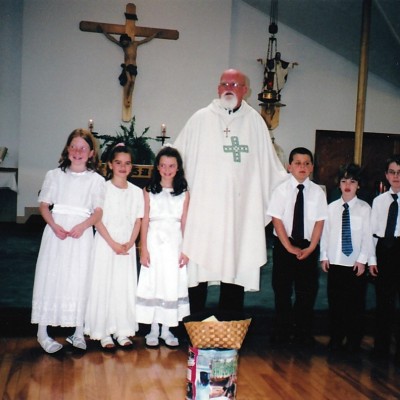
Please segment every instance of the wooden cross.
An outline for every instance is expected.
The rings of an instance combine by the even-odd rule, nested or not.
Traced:
[[[148,42],[154,38],[162,39],[177,40],[179,37],[179,32],[176,30],[142,27],[136,26],[135,21],[137,20],[136,7],[134,3],[127,3],[125,15],[126,21],[124,25],[86,21],[81,21],[79,25],[81,31],[102,33],[110,40],[122,48],[125,56],[125,63],[121,65],[123,70],[119,78],[120,82],[123,87],[123,98],[122,121],[130,121],[132,117],[132,95],[137,72],[136,59],[137,46]],[[119,41],[112,36],[112,34],[122,35]],[[137,36],[146,38],[142,40],[135,40],[136,35]]]
[[[227,138],[229,136],[227,135],[231,132],[228,128],[227,126],[226,129],[223,131],[226,135]]]

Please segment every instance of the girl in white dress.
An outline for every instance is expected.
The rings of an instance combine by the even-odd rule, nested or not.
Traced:
[[[102,220],[96,224],[95,244],[93,254],[93,273],[85,321],[85,334],[89,335],[91,339],[99,340],[103,348],[111,349],[115,347],[113,337],[120,346],[126,347],[131,346],[132,342],[129,337],[134,336],[139,327],[136,318],[135,302],[137,281],[137,266],[135,242],[139,233],[141,221],[144,211],[144,203],[142,190],[126,180],[132,171],[132,156],[128,148],[123,144],[119,144],[112,149],[107,166],[106,195],[103,210]]]
[[[146,346],[151,347],[157,347],[161,338],[168,347],[175,347],[179,345],[179,341],[168,328],[177,326],[184,316],[189,315],[189,307],[187,273],[186,266],[188,259],[181,251],[182,240],[189,202],[189,195],[182,165],[182,159],[178,151],[170,146],[166,146],[157,154],[150,183],[144,190],[145,211],[141,231],[141,268],[138,285],[137,296],[137,316],[138,322],[151,325],[150,333],[146,337]],[[161,323],[161,335],[159,325]]]
[[[38,342],[47,353],[55,353],[63,347],[61,343],[48,336],[47,326],[76,327],[74,334],[66,339],[75,347],[85,351],[86,347],[83,331],[83,327],[88,291],[88,278],[93,241],[93,226],[101,217],[104,198],[104,178],[96,172],[99,164],[99,160],[93,136],[88,130],[76,129],[69,136],[60,158],[58,168],[47,172],[38,200],[41,214],[47,224],[44,230],[36,267],[33,295],[31,322],[38,324]]]

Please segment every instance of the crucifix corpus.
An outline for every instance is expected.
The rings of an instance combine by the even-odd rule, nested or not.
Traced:
[[[148,42],[155,38],[162,39],[177,40],[179,37],[179,32],[176,30],[141,27],[134,25],[137,20],[136,7],[134,3],[127,3],[125,15],[126,20],[125,25],[85,21],[81,21],[79,26],[81,31],[102,33],[111,41],[121,47],[124,53],[124,63],[121,64],[122,70],[119,79],[121,86],[123,86],[123,97],[122,120],[126,122],[131,120],[132,116],[132,97],[137,71],[136,58],[138,46]],[[118,41],[112,34],[121,35]],[[145,38],[141,40],[135,40],[136,36]]]

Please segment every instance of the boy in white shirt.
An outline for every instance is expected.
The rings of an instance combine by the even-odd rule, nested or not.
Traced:
[[[273,260],[272,283],[275,296],[275,305],[276,319],[273,340],[279,343],[285,343],[293,339],[294,343],[310,345],[314,343],[312,331],[314,305],[318,289],[318,272],[319,242],[323,227],[324,221],[327,217],[327,205],[325,193],[318,185],[312,182],[309,178],[313,170],[313,156],[309,149],[298,147],[290,152],[288,170],[292,175],[273,191],[267,214],[271,216],[274,227],[275,243],[273,250]],[[297,198],[303,198],[302,214],[297,218],[296,208]],[[295,293],[294,305],[292,298],[293,288]]]
[[[351,352],[359,351],[364,331],[365,297],[366,293],[365,264],[375,263],[375,247],[373,242],[370,219],[371,209],[370,205],[357,197],[361,175],[361,168],[354,164],[349,164],[339,170],[338,179],[342,197],[328,205],[328,219],[325,223],[321,239],[321,252],[320,257],[322,270],[328,274],[328,284],[327,289],[329,308],[330,332],[331,339],[329,345],[331,350],[335,351],[341,349],[346,338],[346,348]]]
[[[400,202],[399,194],[400,190],[400,155],[395,155],[386,161],[385,176],[390,185],[390,189],[374,199],[371,214],[372,232],[377,241],[376,246],[377,265],[371,265],[369,268],[370,273],[376,278],[375,282],[376,294],[376,327],[374,349],[374,355],[378,357],[388,357],[390,353],[391,336],[392,336],[394,322],[396,318],[396,301],[400,295],[400,270],[399,266],[400,254],[400,214],[398,210]],[[400,322],[397,317],[396,342],[397,345],[395,357],[395,362],[400,363]],[[394,207],[395,212],[393,220],[389,219],[390,210]]]

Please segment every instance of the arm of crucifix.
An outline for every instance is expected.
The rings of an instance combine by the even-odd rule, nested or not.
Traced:
[[[155,38],[160,36],[162,32],[160,31],[155,33],[154,34],[139,41],[137,41],[137,45],[139,46],[140,45],[148,42]]]
[[[102,24],[98,24],[98,30],[105,35],[105,37],[114,43],[121,47],[121,46],[118,40],[113,36],[106,31],[105,31],[101,25]]]

